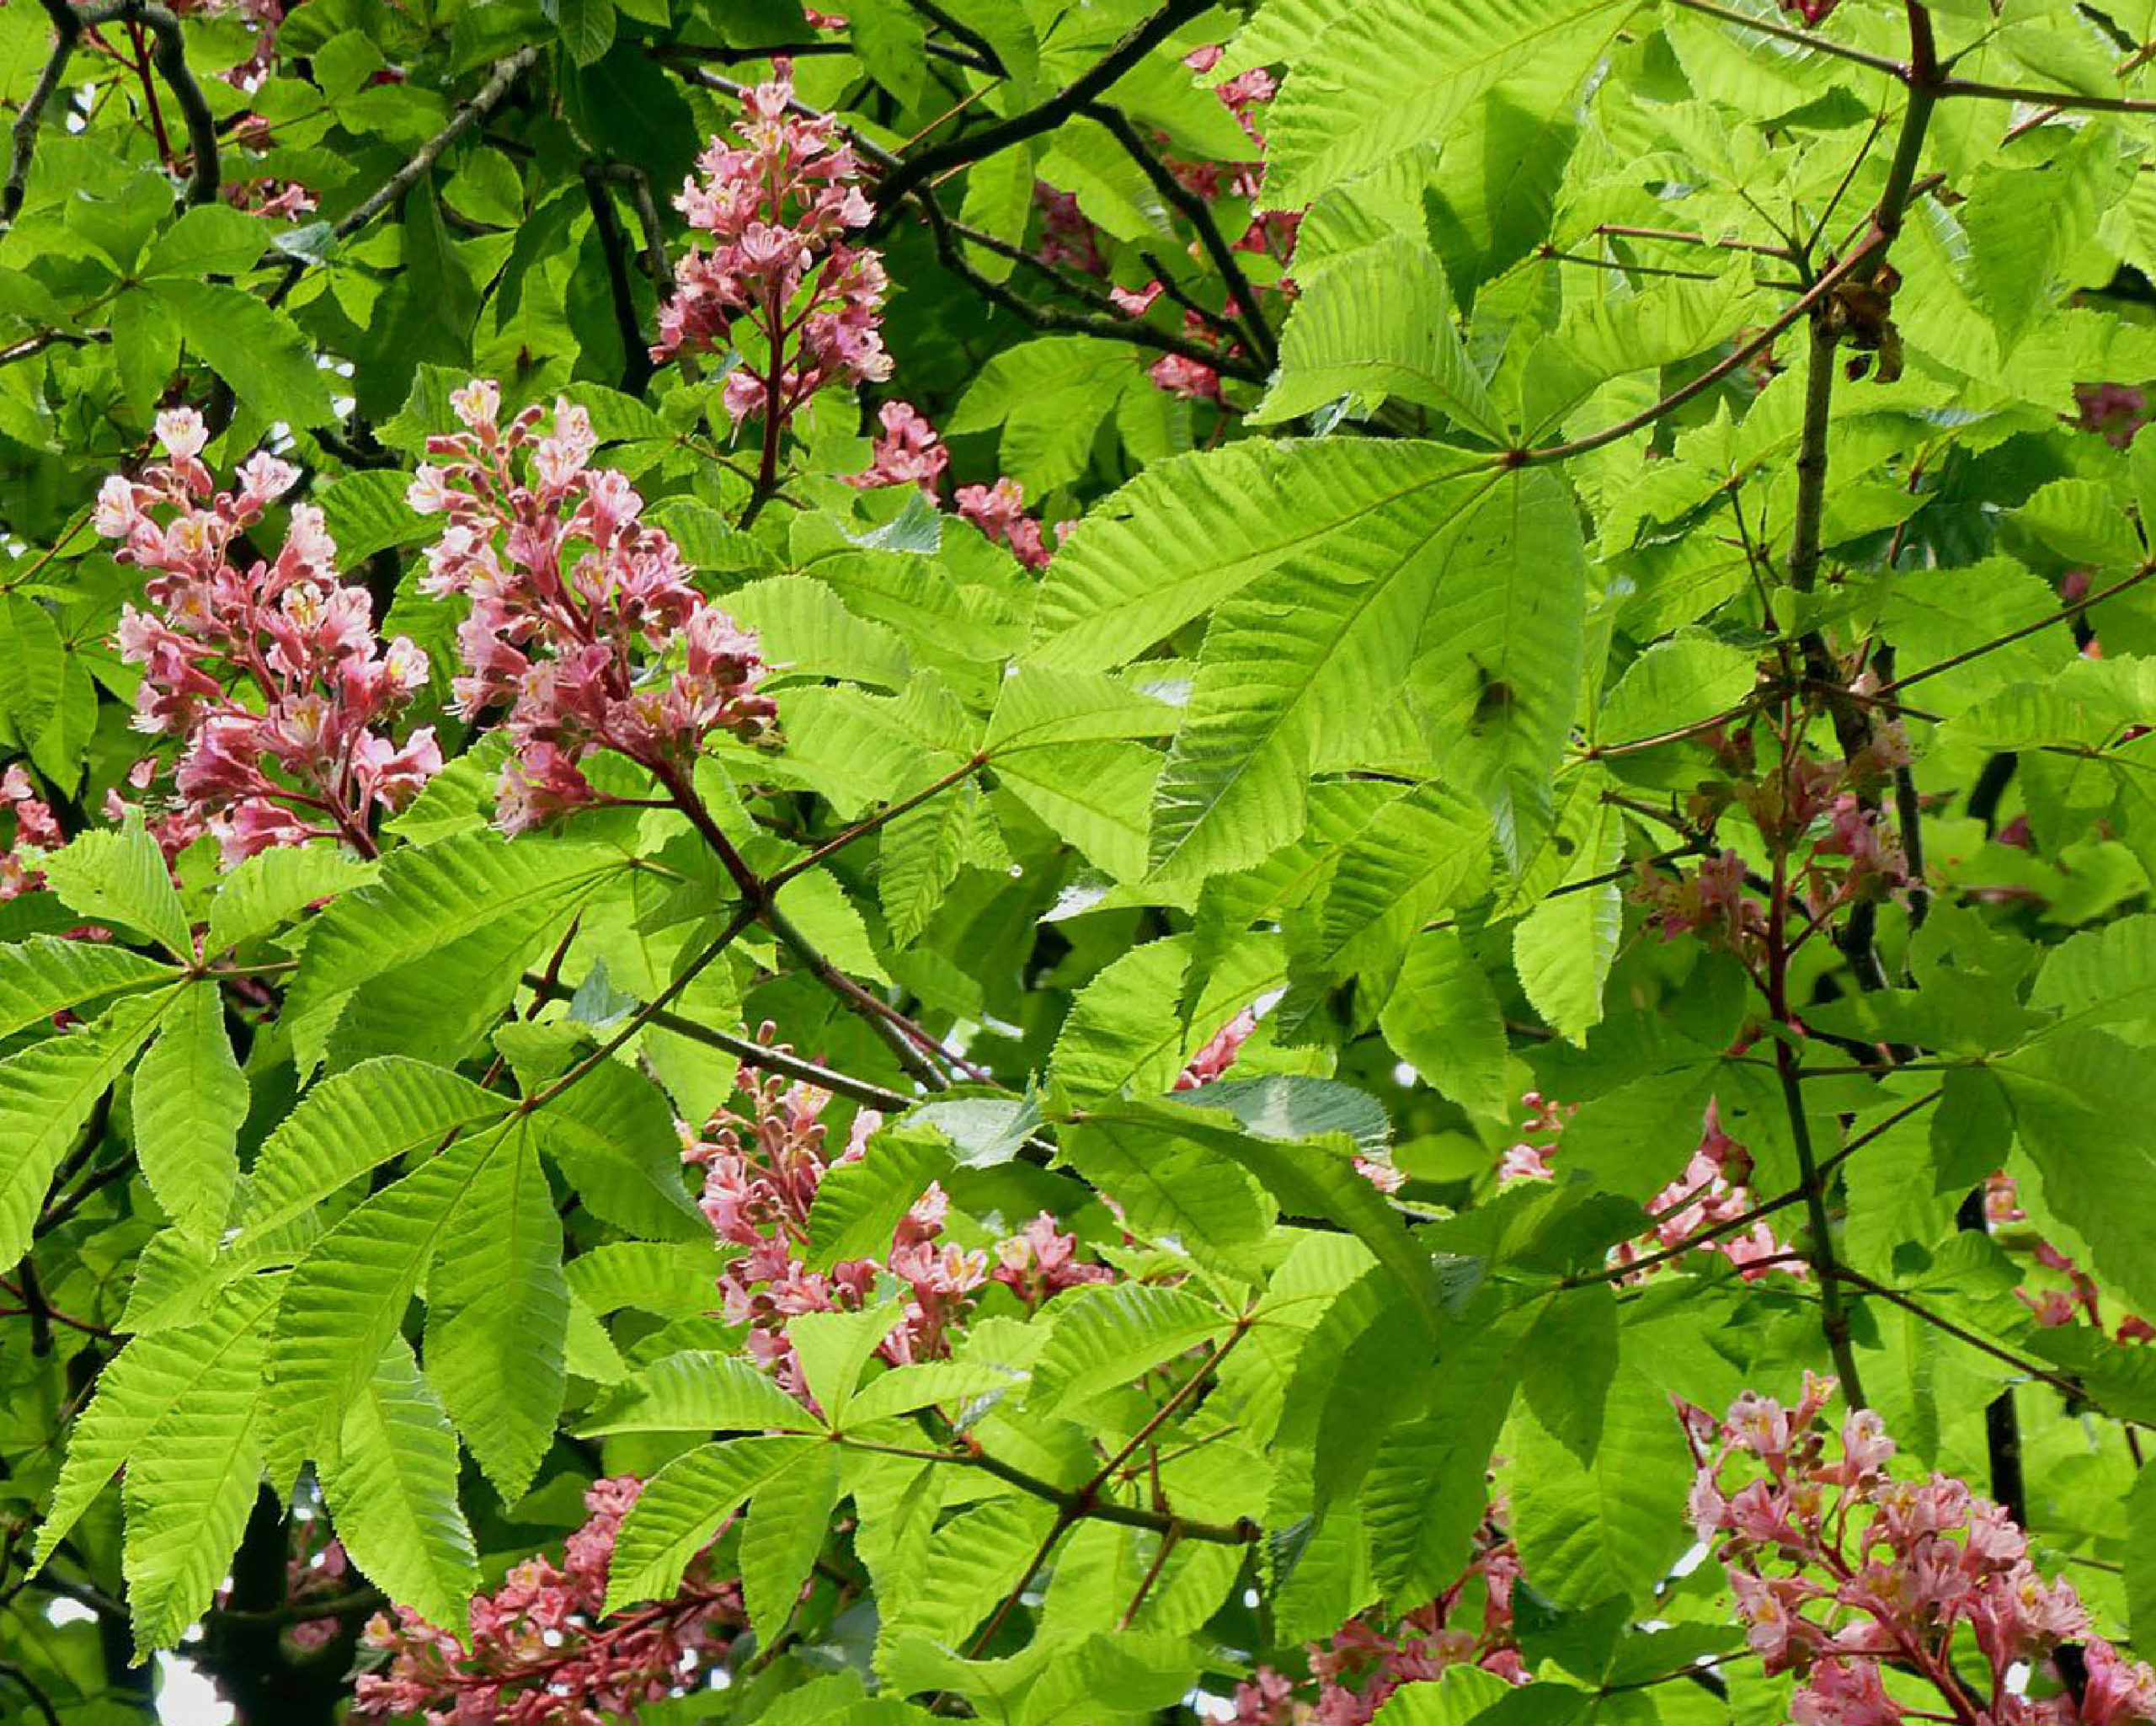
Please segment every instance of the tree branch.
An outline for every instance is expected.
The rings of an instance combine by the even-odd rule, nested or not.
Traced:
[[[902,199],[948,171],[976,162],[1050,131],[1107,90],[1175,29],[1207,10],[1207,0],[1169,0],[1169,3],[1131,29],[1101,59],[1063,88],[1032,108],[971,135],[953,140],[905,159],[875,185],[871,200],[887,211]]]
[[[494,62],[488,82],[452,115],[447,123],[371,195],[337,222],[333,232],[340,241],[363,228],[397,201],[431,168],[446,150],[482,121],[501,104],[520,76],[540,56],[540,44],[530,44]],[[296,260],[266,297],[271,306],[280,304],[308,267],[306,260]]]

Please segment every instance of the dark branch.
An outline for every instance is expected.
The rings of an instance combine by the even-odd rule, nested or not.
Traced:
[[[1129,31],[1103,57],[1064,88],[1033,107],[969,136],[952,140],[905,160],[875,186],[872,200],[887,211],[904,198],[949,171],[983,159],[1050,131],[1107,91],[1176,28],[1206,10],[1205,0],[1171,0],[1169,3]]]

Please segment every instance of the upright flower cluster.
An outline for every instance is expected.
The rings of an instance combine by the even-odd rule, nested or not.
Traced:
[[[640,519],[644,501],[621,472],[590,467],[596,441],[588,414],[564,400],[551,414],[530,407],[503,425],[498,386],[477,380],[451,396],[463,432],[429,439],[428,452],[442,462],[421,465],[408,494],[414,509],[448,517],[442,536],[428,551],[427,593],[467,596],[472,609],[458,631],[463,671],[453,682],[455,708],[466,715],[504,707],[515,749],[499,785],[498,825],[510,833],[597,800],[581,763],[596,750],[611,750],[662,775],[686,767],[712,730],[760,740],[776,721],[776,704],[757,689],[765,671],[755,637],[698,594],[673,540]]]
[[[728,377],[723,399],[736,421],[754,415],[784,423],[821,387],[886,379],[892,368],[879,332],[880,308],[888,285],[877,253],[846,243],[845,235],[869,223],[873,211],[858,187],[861,163],[833,119],[795,112],[789,67],[781,61],[775,77],[745,93],[735,143],[715,138],[697,161],[702,179],[688,180],[676,202],[691,227],[712,237],[712,248],[691,251],[676,270],[676,292],[660,310],[654,361],[729,344],[743,351],[743,360]]]
[[[431,727],[395,742],[390,726],[428,677],[428,657],[404,637],[381,646],[366,590],[338,583],[335,548],[317,506],[292,505],[284,544],[273,558],[257,555],[248,537],[270,505],[296,483],[297,469],[264,451],[241,464],[237,491],[219,491],[200,457],[207,432],[192,409],[160,413],[156,429],[166,457],[133,479],[116,475],[104,482],[93,520],[99,533],[120,542],[115,556],[144,569],[149,610],[124,607],[116,639],[123,658],[144,671],[136,701],[136,726],[184,740],[173,782],[179,804],[171,839],[215,832],[228,865],[267,848],[333,836],[371,854],[371,815],[407,803],[442,765]]]
[[[2094,1278],[2050,1242],[2028,1230],[2015,1227],[2028,1219],[2019,1201],[2017,1184],[2011,1176],[2001,1171],[1986,1178],[1985,1216],[2000,1247],[2018,1257],[2025,1255],[2036,1269],[2052,1275],[2035,1277],[2015,1291],[2041,1328],[2054,1328],[2085,1323],[2100,1333],[2105,1326],[2102,1292]],[[2156,1328],[2141,1316],[2127,1312],[2120,1317],[2114,1333],[2118,1342],[2146,1343],[2156,1339]]]
[[[1780,1269],[1802,1276],[1804,1267],[1764,1218],[1743,1222],[1756,1204],[1746,1184],[1752,1170],[1749,1152],[1720,1126],[1717,1099],[1710,1099],[1703,1117],[1702,1133],[1682,1173],[1662,1189],[1649,1206],[1649,1232],[1612,1248],[1611,1264],[1619,1268],[1668,1253],[1694,1250],[1727,1258],[1749,1282]],[[1565,1105],[1529,1091],[1522,1098],[1528,1113],[1522,1139],[1506,1150],[1498,1166],[1501,1186],[1527,1179],[1554,1179],[1560,1173],[1550,1160],[1560,1151],[1561,1132],[1577,1105]]]
[[[1872,1410],[1852,1411],[1836,1434],[1821,1419],[1835,1384],[1807,1374],[1803,1397],[1794,1409],[1747,1392],[1721,1421],[1697,1408],[1685,1414],[1698,1467],[1690,1507],[1700,1539],[1717,1542],[1751,1647],[1769,1673],[1794,1670],[1802,1677],[1790,1707],[1796,1726],[1900,1726],[1904,1720],[1949,1718],[1967,1726],[2104,1726],[2156,1718],[2156,1675],[2090,1634],[2089,1616],[2068,1583],[2047,1580],[2028,1559],[2026,1539],[2005,1511],[1943,1473],[1919,1482],[1891,1478],[1886,1466],[1897,1448]],[[2032,1699],[2023,1675],[2039,1674],[2065,1643],[2083,1644],[2088,1681],[2079,1691]],[[1917,1706],[1884,1682],[1890,1670],[1935,1691],[1945,1715]],[[1972,1643],[1979,1662],[1972,1679],[1961,1642]]]
[[[704,1171],[702,1210],[720,1239],[746,1250],[723,1268],[718,1283],[726,1322],[747,1326],[745,1347],[791,1393],[809,1400],[785,1329],[791,1318],[805,1312],[862,1310],[893,1284],[905,1296],[901,1317],[878,1349],[885,1360],[899,1365],[948,1355],[953,1330],[990,1280],[1001,1282],[1031,1304],[1080,1284],[1108,1280],[1109,1270],[1076,1261],[1075,1241],[1045,1213],[995,1248],[992,1277],[990,1253],[939,1240],[949,1202],[935,1184],[900,1221],[885,1258],[842,1259],[824,1271],[808,1269],[803,1259],[814,1197],[829,1170],[861,1161],[882,1118],[870,1111],[857,1114],[844,1152],[830,1157],[822,1114],[832,1099],[830,1092],[768,1074],[743,1080],[749,1114],[723,1113],[714,1119],[711,1138],[687,1140],[683,1159]],[[769,1043],[774,1029],[766,1023],[760,1034]]]
[[[1529,1681],[1513,1630],[1513,1585],[1520,1571],[1517,1552],[1492,1521],[1482,1529],[1476,1553],[1460,1578],[1434,1600],[1387,1627],[1354,1617],[1324,1643],[1308,1647],[1310,1677],[1302,1683],[1266,1666],[1236,1688],[1232,1726],[1368,1726],[1385,1703],[1404,1685],[1436,1681],[1450,1667],[1471,1663],[1518,1685]]]
[[[428,1624],[407,1607],[374,1617],[365,1633],[365,1645],[386,1657],[382,1668],[358,1677],[353,1713],[359,1720],[418,1714],[430,1726],[599,1726],[635,1717],[639,1706],[700,1686],[705,1674],[722,1662],[745,1619],[737,1580],[712,1579],[705,1557],[692,1563],[680,1590],[668,1600],[608,1618],[604,1611],[607,1574],[621,1523],[638,1499],[642,1483],[627,1476],[597,1481],[584,1494],[589,1520],[568,1537],[561,1565],[538,1556],[515,1565],[497,1591],[472,1600],[470,1643]]]

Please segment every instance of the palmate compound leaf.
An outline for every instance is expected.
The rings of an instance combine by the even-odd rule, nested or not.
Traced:
[[[1185,567],[1219,568],[1221,549],[1180,537],[1233,499],[1273,542],[1243,561],[1249,579],[1214,612],[1183,723],[1161,774],[1154,808],[1151,863],[1160,875],[1208,874],[1247,865],[1294,839],[1304,823],[1307,778],[1318,764],[1351,761],[1367,735],[1406,699],[1437,769],[1489,810],[1501,847],[1512,857],[1548,823],[1550,780],[1575,710],[1583,649],[1585,569],[1576,512],[1559,482],[1543,472],[1472,472],[1470,459],[1440,445],[1358,443],[1276,447],[1268,489],[1193,502],[1129,488],[1131,526],[1145,526],[1152,548],[1136,567],[1171,591]],[[1246,471],[1216,475],[1203,459],[1161,468],[1189,487],[1256,478]]]
[[[621,1432],[812,1432],[820,1429],[816,1417],[748,1360],[707,1350],[688,1350],[666,1355],[637,1371],[579,1425],[580,1432],[594,1436]]]

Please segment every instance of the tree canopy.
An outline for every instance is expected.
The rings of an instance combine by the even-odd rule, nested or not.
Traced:
[[[175,1651],[251,1726],[335,1721],[1481,1726],[2101,1726],[2156,1716],[2156,1501],[2140,1473],[2156,1390],[2156,440],[2140,441],[2156,360],[2156,10],[2115,0],[13,0],[0,13],[13,154],[0,197],[0,1718],[79,1726],[147,1718]]]

